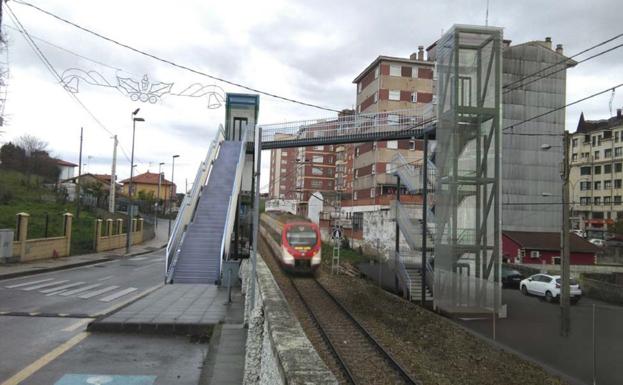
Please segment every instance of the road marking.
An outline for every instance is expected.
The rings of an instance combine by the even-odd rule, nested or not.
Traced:
[[[101,286],[101,284],[94,284],[92,285],[91,285],[76,289],[60,293],[61,296],[67,296],[80,293],[91,289],[97,287]]]
[[[45,366],[76,345],[86,338],[90,334],[86,332],[78,334],[67,341],[41,357],[1,384],[0,385],[17,385],[21,383]]]
[[[91,292],[89,292],[78,297],[79,298],[83,299],[87,299],[119,288],[119,286],[110,286],[105,288]]]
[[[74,283],[65,285],[59,287],[55,287],[50,289],[41,290],[38,292],[43,293],[51,293],[59,291],[65,289],[81,285],[85,283],[86,282],[76,282],[78,283]]]
[[[72,332],[86,325],[92,321],[94,319],[92,318],[85,318],[61,330],[67,332]]]
[[[29,312],[28,314],[31,316],[36,316],[42,313],[40,312]]]
[[[115,304],[110,307],[95,314],[92,316],[96,317],[108,314],[133,302],[150,294],[156,290],[164,286],[162,283],[157,285],[153,286],[142,292],[126,300],[119,303]]]
[[[54,286],[62,284],[66,282],[68,282],[68,280],[61,280],[55,282],[40,284],[35,286],[31,286],[24,288],[19,289],[25,291],[30,291],[46,287]]]
[[[4,287],[8,288],[15,288],[24,286],[28,286],[39,283],[50,281],[54,279],[55,278],[48,278],[50,279],[46,279],[34,281],[7,286]]]
[[[109,276],[98,279],[98,281],[104,281],[112,278],[115,276],[110,275],[112,276]]]
[[[137,288],[135,288],[131,287],[121,291],[100,299],[100,301],[105,302],[109,302],[128,294],[133,292],[137,290]]]

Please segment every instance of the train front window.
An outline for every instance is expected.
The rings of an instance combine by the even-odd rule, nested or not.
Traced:
[[[287,235],[287,240],[289,244],[293,247],[302,246],[306,247],[310,247],[315,245],[317,241],[317,237],[316,232],[312,229],[306,226],[294,226],[288,230]]]

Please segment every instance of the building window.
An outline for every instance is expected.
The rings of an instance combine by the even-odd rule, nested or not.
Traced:
[[[362,84],[360,81],[357,85],[358,89],[358,93],[361,93],[362,89]]]
[[[377,103],[378,101],[378,92],[375,92],[373,96],[374,103]]]
[[[594,190],[600,190],[601,188],[601,182],[599,181],[595,182],[594,183]]]
[[[611,164],[607,164],[605,165],[604,166],[604,174],[611,174],[612,172],[612,166]]]
[[[353,199],[355,200],[359,199],[357,197],[357,191],[354,191],[353,195]]]
[[[580,183],[580,190],[582,191],[591,190],[591,182],[587,181],[583,181],[581,182]]]
[[[314,188],[322,188],[322,181],[320,180],[312,180],[311,183],[311,187]]]
[[[603,201],[604,205],[608,205],[611,204],[611,198],[610,196],[606,196]]]
[[[601,197],[594,197],[594,203],[592,204],[597,205],[601,205]]]
[[[615,157],[619,157],[623,156],[623,147],[615,147],[615,149],[613,150],[615,150],[614,154]]]
[[[618,143],[619,141],[619,135],[620,135],[619,131],[615,131],[614,133],[615,143]]]
[[[400,101],[400,90],[389,90],[389,100],[392,101]]]
[[[605,180],[604,183],[604,189],[611,189],[612,185],[612,181],[610,180]]]
[[[592,146],[596,146],[597,136],[592,136],[591,139],[591,144]]]
[[[375,70],[374,74],[374,78],[377,79],[379,76],[380,71],[379,67],[376,67]]]
[[[614,182],[614,188],[616,189],[620,189],[622,186],[622,180],[620,179],[615,179]]]
[[[417,92],[413,92],[411,95],[411,102],[413,103],[417,103]]]
[[[580,197],[580,205],[586,205],[584,206],[590,205],[590,197]]]
[[[573,148],[577,147],[578,142],[577,138],[574,138],[572,141],[572,147],[575,147]]]
[[[409,143],[409,149],[413,151],[414,150],[416,149],[416,144],[415,140],[410,140]]]
[[[401,75],[401,66],[399,65],[390,65],[390,76],[395,76],[400,77]]]
[[[594,174],[597,175],[601,174],[601,166],[595,166],[594,169]]]
[[[321,155],[313,155],[312,160],[313,163],[323,163],[324,159],[325,158]]]
[[[371,188],[370,191],[370,197],[373,198],[375,197],[375,188]]]
[[[281,162],[281,164],[287,164],[288,163],[287,159],[282,159]]]
[[[621,196],[619,195],[615,196],[614,197],[614,204],[617,205],[621,205]]]
[[[591,175],[591,167],[589,166],[584,166],[586,167],[581,167],[580,171],[581,175]]]
[[[534,250],[530,252],[530,257],[533,258],[539,258],[540,256],[540,255],[539,251],[536,251]]]
[[[322,168],[318,167],[312,167],[312,175],[319,176],[323,175],[323,171]]]
[[[573,162],[577,161],[577,154],[575,153],[573,154],[572,155],[572,160]]]
[[[360,151],[359,147],[356,147],[355,150],[355,157],[358,157],[360,153]],[[590,175],[590,171],[589,169],[589,173]]]
[[[317,151],[322,151],[324,150],[324,146],[320,145],[321,146],[314,146],[313,149]]]
[[[604,152],[604,158],[611,158],[612,156],[612,149],[605,149]]]
[[[596,160],[600,159],[600,151],[598,150],[596,151],[594,151],[594,159]]]
[[[357,179],[358,177],[359,172],[357,171],[360,169],[355,169],[354,174],[354,178]]]
[[[375,175],[376,171],[376,164],[372,164],[371,169],[371,174],[374,175]]]
[[[396,140],[390,140],[392,141],[387,141],[387,148],[390,149],[398,149],[398,141]]]
[[[615,173],[620,172],[622,172],[623,166],[623,164],[621,163],[615,163]]]

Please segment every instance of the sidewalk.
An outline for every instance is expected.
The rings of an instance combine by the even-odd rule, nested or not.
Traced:
[[[138,245],[132,246],[130,253],[126,253],[124,248],[95,253],[35,261],[24,263],[0,265],[0,280],[52,271],[67,269],[104,262],[119,258],[149,253],[166,246],[168,238],[168,220],[159,219],[155,238]]]

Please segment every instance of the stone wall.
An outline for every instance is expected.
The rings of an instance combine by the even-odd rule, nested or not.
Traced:
[[[582,274],[580,277],[580,282],[583,294],[590,298],[596,299],[619,305],[623,305],[623,285],[620,285],[606,282],[601,280],[590,278],[591,274]]]
[[[247,260],[243,260],[240,270],[242,281],[242,289],[245,296],[245,322],[248,326],[247,348],[245,362],[244,385],[312,384],[329,385],[334,385],[338,383],[335,377],[320,358],[303,331],[262,257],[258,255],[257,263],[254,310],[250,312],[251,302],[249,290],[251,282],[251,263]]]
[[[30,215],[26,213],[19,213],[17,216],[17,241],[14,241],[12,247],[12,258],[1,262],[29,262],[44,259],[68,256],[70,252],[72,221],[72,215],[68,213],[64,214],[63,236],[55,237],[28,239],[28,224]]]
[[[110,219],[106,220],[106,224],[104,227],[104,221],[100,219],[95,221],[94,244],[94,248],[96,252],[112,250],[126,247],[127,239],[127,233],[122,233],[123,224],[121,219],[114,221]],[[133,232],[131,237],[132,245],[139,244],[144,241],[144,223],[141,217],[137,222],[136,218],[132,220],[132,228]]]

